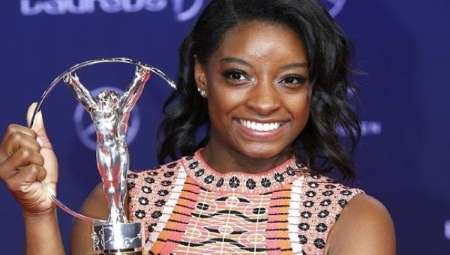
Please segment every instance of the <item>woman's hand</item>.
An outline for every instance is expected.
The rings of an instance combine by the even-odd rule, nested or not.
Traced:
[[[52,211],[54,205],[48,194],[47,186],[55,193],[58,174],[58,169],[56,157],[46,133],[41,112],[36,115],[34,126],[30,128],[11,123],[7,129],[0,145],[0,178],[4,181],[11,192],[23,209],[25,214],[43,214]],[[36,106],[35,102],[28,108],[27,119],[28,123],[30,123],[33,112]]]

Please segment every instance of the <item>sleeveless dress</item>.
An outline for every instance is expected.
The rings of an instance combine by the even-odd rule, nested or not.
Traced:
[[[350,199],[363,191],[347,187],[324,176],[312,174],[307,167],[291,158],[279,166],[259,174],[249,174],[237,172],[220,173],[209,166],[202,157],[199,150],[192,156],[188,156],[155,169],[136,173],[131,171],[128,175],[129,201],[129,220],[144,222],[145,250],[150,254],[254,254],[291,254],[310,255],[323,254],[329,231]]]

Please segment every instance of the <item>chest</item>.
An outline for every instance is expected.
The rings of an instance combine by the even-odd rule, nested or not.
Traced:
[[[289,254],[314,255],[323,254],[329,232],[342,210],[350,199],[360,191],[334,182],[324,177],[303,175],[294,176],[266,189],[251,189],[240,192],[236,189],[213,190],[202,182],[209,183],[208,174],[189,174],[181,167],[175,171],[170,168],[160,171],[152,171],[132,175],[129,181],[130,195],[130,216],[132,221],[142,221],[145,231],[146,249],[151,254]],[[223,182],[233,185],[234,176]],[[219,179],[216,183],[222,183]]]
[[[313,212],[302,211],[301,207],[303,179],[299,179],[281,188],[264,193],[243,193],[208,191],[196,184],[194,180],[187,176],[183,183],[171,185],[170,191],[161,185],[158,191],[153,184],[152,195],[143,196],[137,199],[141,206],[141,210],[135,210],[135,215],[142,219],[146,230],[146,248],[154,254],[302,254],[302,242],[306,241],[306,237],[299,225],[312,217]]]

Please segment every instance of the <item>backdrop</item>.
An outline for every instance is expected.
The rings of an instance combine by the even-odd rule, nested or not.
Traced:
[[[450,2],[446,0],[421,1],[417,0],[328,0],[323,2],[343,27],[355,48],[354,66],[361,73],[354,78],[361,88],[362,115],[364,136],[356,156],[359,172],[358,185],[383,202],[391,212],[396,226],[399,254],[450,254],[450,213],[450,134],[450,86],[448,77],[450,64]],[[199,12],[206,4],[206,0],[23,0],[2,2],[0,10],[0,90],[0,127],[2,134],[9,123],[24,123],[26,107],[33,101],[37,100],[53,78],[72,64],[98,57],[126,56],[160,67],[171,77],[175,77],[177,66],[177,49]],[[95,154],[91,147],[95,139],[86,115],[79,109],[69,89],[60,85],[49,98],[44,110],[49,133],[59,158],[61,174],[59,189],[59,196],[73,208],[79,208],[87,194],[99,180],[95,165]],[[171,89],[154,76],[132,118],[130,141],[131,164],[133,169],[145,169],[156,165],[156,129],[161,117],[161,105]],[[23,225],[20,209],[2,184],[0,186],[0,241],[3,254],[23,254]],[[83,80],[90,89],[105,87],[125,88],[132,77],[132,69],[113,65],[83,73]],[[68,243],[72,218],[60,212],[60,219],[65,242]]]

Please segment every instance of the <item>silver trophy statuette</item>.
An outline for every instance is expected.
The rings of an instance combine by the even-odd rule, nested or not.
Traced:
[[[158,69],[129,59],[120,58],[87,61],[74,66],[56,78],[44,94],[34,113],[39,111],[44,100],[51,90],[62,80],[73,90],[76,97],[90,115],[95,127],[97,139],[96,154],[98,171],[101,177],[103,189],[106,196],[109,212],[107,220],[93,219],[72,211],[57,199],[54,194],[50,194],[57,205],[70,214],[80,219],[93,223],[92,234],[94,254],[121,254],[136,255],[143,254],[143,234],[141,223],[137,222],[128,222],[124,209],[127,192],[127,173],[129,169],[129,156],[126,138],[130,114],[142,94],[144,88],[152,72],[167,81],[171,87],[175,87],[175,83],[168,78],[165,74]],[[75,71],[83,67],[100,63],[124,63],[136,65],[134,77],[128,88],[124,93],[120,94],[112,90],[105,90],[94,96],[81,82]]]
[[[129,156],[126,138],[129,117],[131,111],[140,97],[150,75],[150,70],[142,67],[137,67],[134,78],[127,91],[121,95],[112,90],[105,90],[101,92],[96,96],[93,96],[80,81],[76,73],[68,73],[64,78],[64,82],[70,86],[75,93],[76,97],[90,115],[94,124],[96,130],[97,142],[96,152],[97,160],[97,166],[102,180],[103,190],[106,196],[109,212],[107,223],[98,223],[94,224],[92,237],[95,251],[101,254],[116,251],[133,253],[142,250],[141,224],[137,223],[128,223],[124,209],[125,201],[125,197],[127,193],[127,181],[126,177],[129,169]]]
[[[126,176],[129,169],[129,156],[126,138],[129,117],[131,111],[140,97],[150,75],[150,70],[137,66],[134,78],[127,91],[121,95],[112,90],[104,90],[94,97],[83,85],[75,73],[68,73],[64,80],[73,90],[78,100],[90,115],[93,121],[96,130],[97,142],[96,152],[98,169],[102,180],[104,193],[106,194],[109,210],[108,222],[113,223],[123,223],[127,222],[124,210],[124,205],[127,188],[127,183]]]

